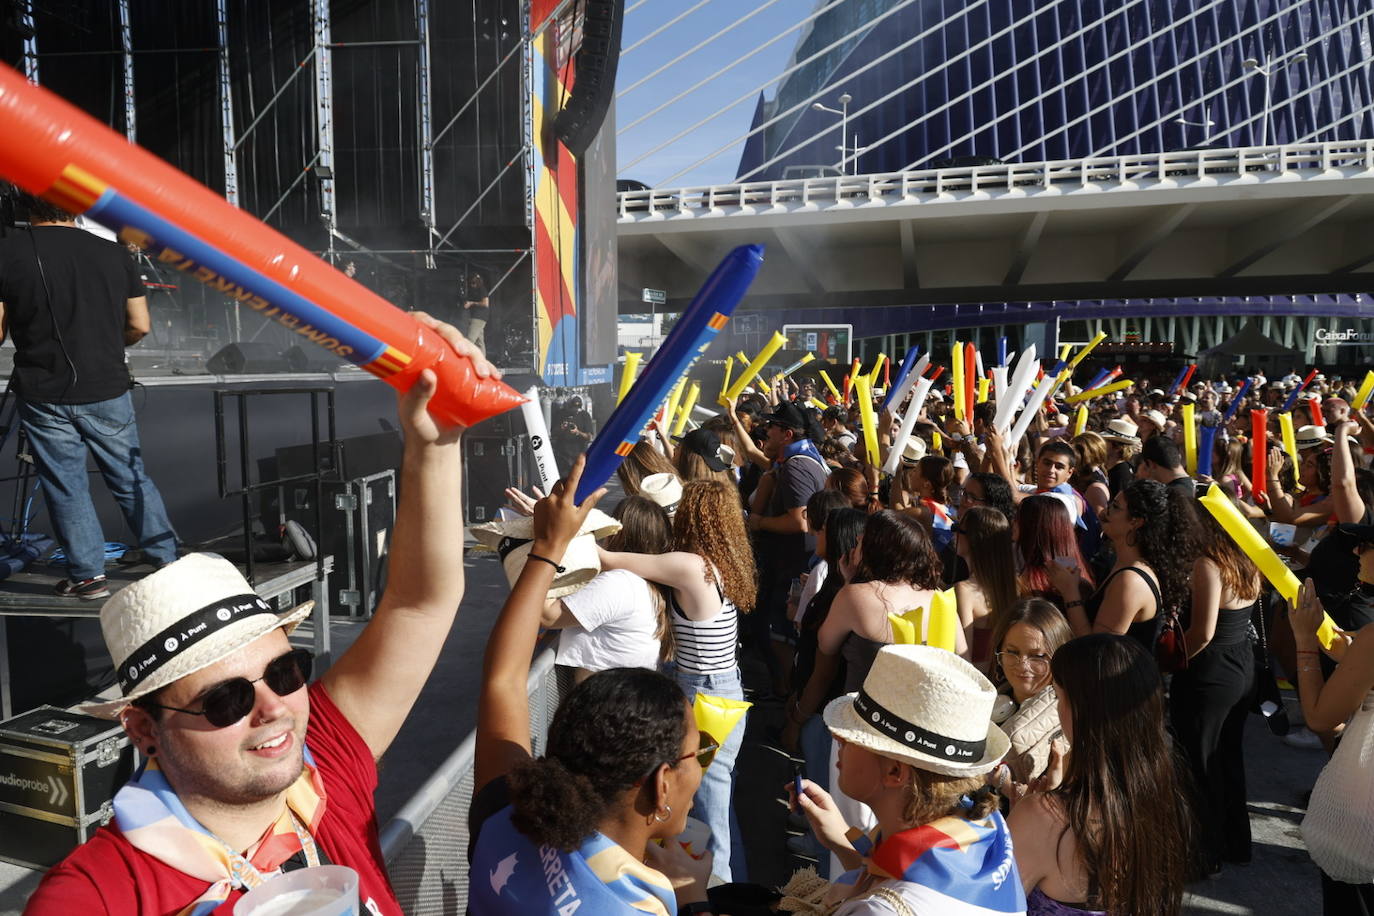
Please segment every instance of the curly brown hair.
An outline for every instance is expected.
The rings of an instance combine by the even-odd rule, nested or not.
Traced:
[[[695,480],[684,483],[683,494],[674,519],[675,549],[697,554],[706,560],[708,581],[718,585],[740,613],[747,613],[754,608],[757,589],[755,564],[737,492],[733,487],[716,480]],[[718,570],[720,582],[714,581]]]

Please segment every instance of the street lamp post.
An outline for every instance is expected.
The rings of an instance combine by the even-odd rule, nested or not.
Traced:
[[[1307,60],[1309,55],[1305,52],[1300,51],[1281,59],[1276,59],[1267,54],[1263,65],[1257,58],[1246,58],[1243,62],[1244,70],[1264,76],[1264,108],[1261,125],[1260,147],[1268,145],[1269,125],[1272,114],[1272,92],[1273,76],[1290,66]]]
[[[1210,111],[1210,106],[1203,113],[1205,121],[1195,121],[1180,117],[1175,119],[1175,123],[1184,127],[1183,134],[1184,145],[1188,147],[1186,127],[1192,127],[1201,128],[1204,132],[1204,138],[1201,142],[1205,145],[1213,138],[1207,135],[1206,131],[1215,126],[1215,121],[1211,118]]]
[[[848,93],[842,93],[837,100],[841,104],[841,109],[833,109],[819,102],[814,103],[812,107],[816,110],[841,116],[841,127],[842,135],[840,149],[843,151],[839,166],[842,175],[847,173],[845,166],[845,156],[848,145],[847,122],[848,118],[847,111],[848,105],[852,100],[852,96]]]

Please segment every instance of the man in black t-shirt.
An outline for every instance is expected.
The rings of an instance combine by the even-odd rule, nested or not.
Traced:
[[[73,215],[41,200],[23,195],[21,201],[30,214],[31,229],[0,241],[0,339],[11,337],[16,347],[12,382],[20,400],[20,419],[37,459],[37,470],[56,537],[69,561],[68,578],[57,585],[57,595],[87,599],[106,598],[104,538],[89,491],[85,462],[89,451],[150,564],[157,568],[176,558],[176,538],[158,491],[144,469],[130,394],[131,380],[123,350],[141,339],[151,328],[143,282],[124,247],[77,228]]]

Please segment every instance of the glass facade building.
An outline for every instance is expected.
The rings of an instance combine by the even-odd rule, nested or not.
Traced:
[[[876,173],[945,165],[971,157],[1020,162],[1153,152],[1206,146],[1227,147],[1374,137],[1374,9],[1367,0],[839,0],[817,0],[819,15],[804,29],[772,99],[760,98],[736,177],[742,181],[770,180],[803,173],[797,167]],[[839,111],[841,94],[849,94],[847,117],[813,108],[816,102]]]

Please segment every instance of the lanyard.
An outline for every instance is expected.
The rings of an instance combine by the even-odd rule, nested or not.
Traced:
[[[229,856],[230,881],[235,888],[255,889],[268,879],[245,856],[224,844]],[[313,837],[301,824],[293,812],[288,809],[287,813],[306,858],[307,867],[315,867],[321,864],[317,847]]]

